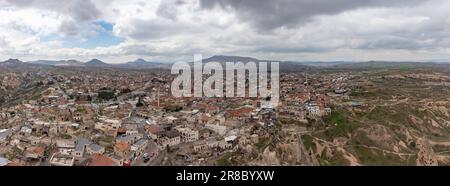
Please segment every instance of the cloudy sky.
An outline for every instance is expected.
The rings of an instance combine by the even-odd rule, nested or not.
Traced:
[[[237,55],[268,59],[303,61],[364,60],[404,60],[425,61],[450,59],[450,1],[444,0],[272,0],[84,0],[0,0],[0,60],[11,58],[18,58],[26,61],[40,59],[75,59],[85,61],[95,57],[111,63],[123,62],[140,58],[152,61],[192,60],[194,54],[199,53],[205,56],[218,55]]]

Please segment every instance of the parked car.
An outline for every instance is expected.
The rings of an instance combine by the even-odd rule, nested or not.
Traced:
[[[149,162],[150,158],[144,158],[144,161],[142,162],[146,163]]]
[[[131,166],[131,162],[132,164],[131,160],[128,160],[124,162],[123,165],[124,166]]]
[[[146,153],[143,155],[143,159],[144,163],[147,163],[150,159],[149,155],[147,154],[149,153]]]

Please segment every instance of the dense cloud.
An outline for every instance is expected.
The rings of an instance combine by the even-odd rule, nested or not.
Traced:
[[[366,7],[380,7],[407,6],[416,4],[419,2],[424,2],[424,0],[354,0],[272,0],[200,0],[201,6],[203,8],[210,9],[219,6],[226,9],[231,8],[241,19],[252,23],[260,29],[272,29],[284,26],[289,27],[297,26],[297,24],[310,20],[311,17],[318,15],[325,15],[336,14],[348,10]]]
[[[91,0],[85,0],[81,1],[77,0],[5,0],[8,4],[21,9],[27,8],[30,9],[35,8],[44,10],[49,11],[54,11],[60,14],[67,16],[67,18],[60,26],[60,31],[65,34],[70,35],[79,35],[83,26],[86,26],[86,22],[92,21],[98,18],[102,14],[92,2]]]
[[[164,0],[166,1],[162,1],[158,7],[157,12],[156,12],[159,16],[173,20],[177,20],[177,15],[178,13],[177,8],[181,6],[185,5],[185,2],[181,0]]]
[[[446,0],[269,0],[158,0],[154,1],[134,0],[0,0],[0,30],[0,57],[7,58],[16,56],[30,59],[43,58],[75,58],[86,59],[96,57],[110,59],[115,62],[136,58],[145,58],[150,60],[167,61],[182,59],[191,60],[192,53],[201,53],[205,56],[220,54],[229,55],[242,55],[261,58],[288,60],[413,60],[450,58],[450,13],[448,9],[450,1]],[[97,25],[99,21],[108,23],[112,25],[111,35],[124,39],[121,43],[104,47],[86,48],[76,45],[95,37],[103,29]],[[68,47],[67,42],[73,42]]]
[[[6,0],[9,4],[21,8],[36,8],[50,10],[59,12],[65,14],[67,14],[77,21],[88,21],[96,19],[101,14],[97,7],[93,4],[91,0],[81,0],[83,1],[77,0]]]

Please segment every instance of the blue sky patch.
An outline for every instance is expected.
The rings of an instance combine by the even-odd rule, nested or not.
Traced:
[[[113,24],[103,21],[97,21],[91,24],[95,27],[101,26],[96,30],[97,34],[88,37],[80,38],[76,36],[66,36],[64,37],[55,35],[47,36],[41,39],[42,41],[46,41],[59,40],[63,42],[62,47],[67,48],[81,48],[92,49],[98,47],[106,47],[113,46],[119,44],[124,41],[124,39],[116,36],[113,33]]]

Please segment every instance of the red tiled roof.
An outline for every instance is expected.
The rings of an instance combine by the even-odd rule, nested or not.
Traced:
[[[117,142],[115,146],[115,150],[123,152],[126,151],[130,150],[131,146],[127,143],[119,141],[120,142]]]
[[[25,166],[25,163],[20,160],[16,159],[13,160],[6,165],[8,166]]]
[[[87,165],[90,166],[113,166],[117,163],[114,161],[109,157],[105,155],[99,154],[93,154],[91,162]]]
[[[242,108],[240,109],[228,111],[227,112],[226,114],[231,117],[244,117],[246,116],[253,111],[253,108]]]
[[[42,147],[38,147],[34,148],[33,152],[41,156],[43,156],[45,151],[46,150]]]
[[[145,126],[146,131],[153,134],[160,132],[164,131],[163,130],[161,127],[154,125],[150,125],[152,126]]]
[[[126,133],[126,129],[122,127],[118,128],[118,131],[116,132],[121,133]]]
[[[211,118],[206,115],[202,115],[201,118],[202,121],[206,122]]]

